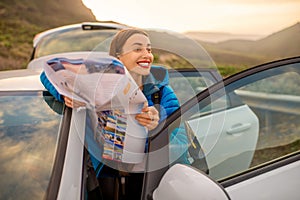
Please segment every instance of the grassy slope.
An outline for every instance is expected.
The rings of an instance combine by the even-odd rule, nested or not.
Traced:
[[[55,1],[47,0],[2,0],[0,3],[0,70],[25,68],[31,55],[32,47],[32,40],[35,34],[50,28],[52,28],[63,25],[85,21],[94,21],[96,20],[91,11],[84,6],[80,0],[59,0]]]

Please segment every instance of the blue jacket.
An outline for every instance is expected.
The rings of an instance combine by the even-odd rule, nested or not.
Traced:
[[[162,121],[163,120],[177,109],[179,108],[179,103],[177,98],[173,90],[169,85],[169,79],[168,72],[165,68],[157,66],[152,66],[151,68],[151,72],[149,76],[145,77],[143,81],[144,83],[144,87],[143,92],[147,99],[148,103],[149,106],[153,106],[152,95],[156,92],[162,89],[161,94],[161,99],[160,106],[161,104],[160,115],[160,121]],[[49,80],[46,75],[44,71],[43,71],[40,76],[41,81],[45,87],[58,101],[63,102],[63,97],[58,92]]]
[[[40,80],[44,86],[50,93],[51,94],[59,101],[62,102],[64,102],[62,95],[61,96],[52,84],[48,79],[44,71],[43,71],[40,76]]]
[[[160,122],[165,119],[177,109],[179,108],[179,102],[173,90],[169,84],[169,78],[167,69],[159,66],[151,66],[151,73],[143,78],[143,92],[147,99],[149,106],[153,106],[152,95],[158,91],[160,91],[161,96],[160,101]],[[178,128],[171,133],[170,138],[170,159],[182,163],[189,164],[189,162],[186,155],[188,146],[188,140],[184,128]],[[62,97],[48,79],[44,71],[40,76],[40,80],[48,91],[59,101],[64,102]],[[97,168],[99,162],[91,155],[91,159],[95,169]]]

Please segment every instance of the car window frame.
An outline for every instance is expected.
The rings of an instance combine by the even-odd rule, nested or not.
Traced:
[[[60,186],[63,169],[67,148],[68,143],[70,126],[71,122],[72,110],[71,108],[65,106],[64,110],[63,111],[63,116],[59,133],[58,143],[58,147],[55,156],[54,164],[53,167],[50,180],[45,197],[45,199],[55,199],[57,198]]]

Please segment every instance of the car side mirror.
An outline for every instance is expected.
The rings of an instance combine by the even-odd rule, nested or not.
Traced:
[[[212,199],[221,200],[229,200],[230,198],[226,192],[223,187],[209,177],[203,172],[192,167],[186,165],[180,164],[176,164],[169,169],[164,175],[158,187],[154,190],[153,195],[153,200],[162,200],[167,199],[180,200],[197,199],[208,200]]]

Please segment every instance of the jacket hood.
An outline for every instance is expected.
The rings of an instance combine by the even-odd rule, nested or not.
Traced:
[[[168,70],[165,68],[160,66],[156,66],[152,65],[151,67],[150,74],[147,76],[143,77],[143,81],[144,85],[143,93],[146,95],[150,95],[160,90],[160,88],[169,84],[169,79]]]

